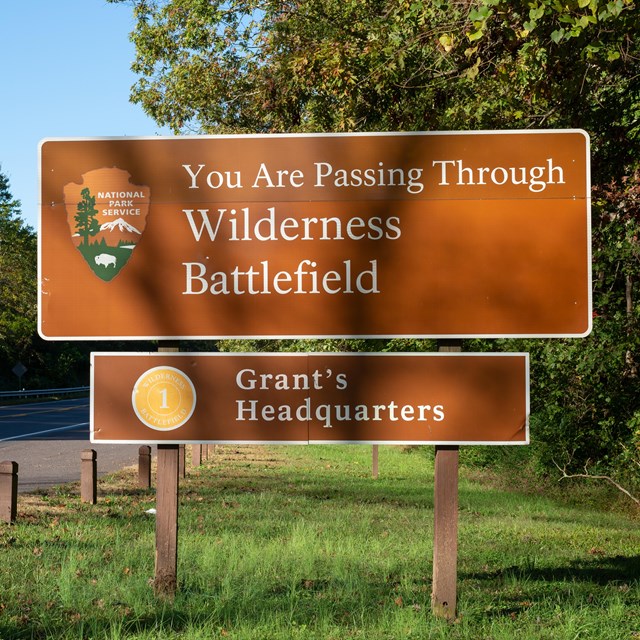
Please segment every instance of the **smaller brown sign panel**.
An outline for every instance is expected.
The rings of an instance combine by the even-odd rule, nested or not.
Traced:
[[[98,354],[92,354],[91,415],[91,441],[121,443],[258,443],[291,444],[345,443],[416,444],[528,444],[529,386],[529,354],[170,354]]]

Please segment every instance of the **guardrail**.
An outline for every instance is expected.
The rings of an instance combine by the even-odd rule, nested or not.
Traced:
[[[32,390],[10,391],[0,391],[0,398],[5,399],[18,399],[28,397],[36,397],[70,395],[78,393],[89,392],[90,388],[89,386],[83,386],[83,387],[49,389]]]

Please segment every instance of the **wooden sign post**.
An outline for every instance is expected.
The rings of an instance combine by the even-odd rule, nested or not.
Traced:
[[[157,467],[156,542],[154,591],[158,597],[173,599],[177,588],[178,507],[179,499],[180,444],[158,444]],[[178,343],[167,343],[157,349],[160,353],[179,352]]]
[[[96,504],[97,500],[97,454],[95,450],[91,449],[86,449],[81,452],[81,501],[90,504]]]
[[[0,463],[0,521],[7,523],[11,523],[15,522],[17,515],[18,473],[18,463],[14,461],[4,461]]]
[[[156,519],[156,545],[154,590],[157,596],[166,598],[173,599],[177,588],[177,560],[179,477],[179,444],[158,444],[158,465]]]
[[[192,467],[196,468],[201,466],[203,458],[203,444],[195,444],[191,446],[192,458]]]
[[[434,498],[434,537],[433,560],[432,605],[433,615],[450,619],[456,616],[457,582],[458,511],[458,458],[459,448],[455,446],[435,446]]]
[[[434,479],[434,534],[432,596],[432,610],[435,616],[451,619],[456,616],[457,586],[458,508],[458,477],[459,447],[436,445],[435,450]],[[462,349],[462,340],[439,340],[438,351],[442,353],[460,353]]]
[[[139,448],[138,467],[138,486],[141,488],[147,489],[151,487],[151,447],[148,445],[144,445]]]

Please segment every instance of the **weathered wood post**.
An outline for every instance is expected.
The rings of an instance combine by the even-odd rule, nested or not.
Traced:
[[[139,446],[138,469],[138,486],[141,488],[151,488],[151,447],[148,445]]]
[[[202,453],[203,445],[199,444],[195,444],[197,445],[192,445],[191,449],[192,453],[192,467],[196,468],[202,465]]]
[[[0,463],[0,520],[8,524],[15,522],[17,515],[18,468],[18,463],[14,461],[5,461]]]
[[[156,547],[154,589],[156,596],[172,600],[177,589],[178,506],[179,500],[179,470],[180,444],[159,444],[157,456],[156,522]],[[179,348],[176,342],[165,342],[157,348],[159,352],[178,352]]]
[[[156,548],[154,590],[157,596],[170,599],[174,598],[177,587],[177,558],[178,524],[179,470],[179,445],[175,444],[163,445],[159,443],[157,458],[158,469],[157,482],[156,525]]]
[[[434,498],[434,534],[432,608],[434,615],[450,619],[456,616],[457,585],[458,509],[458,446],[436,446]]]
[[[186,446],[183,444],[179,444],[179,478],[186,478]]]
[[[378,460],[379,450],[378,452],[379,446],[377,445],[372,445],[372,477],[377,480],[378,476]]]
[[[455,618],[457,601],[457,558],[458,536],[458,468],[459,446],[437,446],[435,448],[434,491],[434,537],[433,558],[432,609],[434,615],[448,619]],[[443,352],[462,352],[462,340],[440,340],[438,351]]]
[[[95,450],[91,449],[81,451],[81,501],[90,504],[96,504],[97,500],[97,454]]]

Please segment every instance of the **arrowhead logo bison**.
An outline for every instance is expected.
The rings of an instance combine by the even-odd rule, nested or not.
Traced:
[[[129,172],[114,167],[95,170],[83,174],[81,183],[70,183],[64,186],[64,200],[68,223],[74,244],[83,256],[91,270],[101,279],[108,282],[116,276],[129,260],[144,231],[149,210],[150,198],[150,190],[148,186],[131,184]]]

